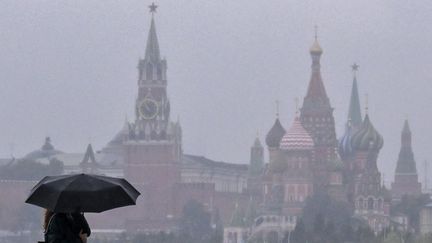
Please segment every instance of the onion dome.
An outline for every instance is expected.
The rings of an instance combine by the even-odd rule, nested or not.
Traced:
[[[339,148],[339,153],[342,159],[346,158],[353,154],[354,151],[352,147],[351,141],[353,134],[353,129],[350,121],[347,122],[349,123],[347,123],[344,135],[340,138],[339,143],[338,150]]]
[[[351,142],[352,146],[354,150],[380,150],[383,146],[383,142],[384,144],[383,138],[375,129],[370,121],[369,117],[370,116],[366,115],[363,122],[361,127],[353,136]]]
[[[323,51],[318,42],[317,38],[315,38],[315,40],[313,44],[310,48],[310,53],[313,54],[322,54]]]
[[[280,149],[285,150],[312,150],[314,147],[314,142],[312,138],[309,133],[305,130],[301,123],[299,118],[297,117],[296,117],[293,124],[292,125],[282,138],[280,144]]]
[[[274,124],[270,130],[267,134],[266,139],[266,143],[268,147],[274,148],[278,148],[281,140],[285,133],[285,129],[282,126],[278,118],[277,118]]]

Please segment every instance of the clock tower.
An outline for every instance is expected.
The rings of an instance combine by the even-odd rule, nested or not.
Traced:
[[[166,60],[161,58],[160,53],[154,18],[153,16],[157,6],[153,4],[149,7],[152,14],[151,22],[144,59],[139,60],[138,67],[138,95],[136,100],[135,111],[136,118],[132,133],[134,139],[150,141],[151,140],[160,141],[169,139],[167,130],[169,125],[170,103],[167,97],[167,78],[166,74],[167,68],[167,64]]]
[[[161,58],[154,17],[157,7],[154,3],[150,6],[151,21],[144,58],[138,61],[138,93],[135,104],[135,121],[129,124],[128,140],[124,143],[125,153],[125,177],[137,187],[144,196],[137,204],[137,208],[140,212],[133,215],[131,219],[141,227],[158,221],[161,225],[160,219],[167,219],[169,215],[173,215],[173,204],[172,195],[176,184],[180,182],[180,163],[182,155],[181,140],[181,128],[179,122],[170,122],[170,104],[167,94],[167,63],[165,59]]]

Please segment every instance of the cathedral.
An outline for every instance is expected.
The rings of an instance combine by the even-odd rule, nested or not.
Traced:
[[[295,117],[287,128],[282,125],[277,114],[273,125],[266,135],[264,147],[258,136],[252,144],[249,164],[238,164],[216,161],[204,157],[184,153],[182,146],[182,130],[180,122],[171,119],[171,105],[167,91],[169,80],[167,76],[167,60],[161,57],[154,15],[157,7],[153,3],[150,7],[151,17],[144,57],[138,61],[137,97],[135,101],[135,114],[133,122],[126,120],[124,126],[97,154],[89,144],[84,154],[69,154],[55,149],[48,137],[42,148],[28,154],[26,158],[46,162],[54,157],[65,163],[65,173],[73,173],[81,171],[123,177],[130,181],[142,194],[135,207],[114,210],[112,214],[88,217],[94,228],[107,229],[122,229],[145,232],[174,231],[183,207],[192,199],[203,204],[212,215],[218,214],[225,226],[224,242],[244,242],[248,239],[276,232],[279,235],[292,231],[302,214],[306,199],[318,192],[324,192],[334,199],[351,204],[356,216],[377,233],[391,224],[390,205],[405,195],[417,195],[421,194],[411,141],[411,131],[407,120],[403,126],[400,151],[393,183],[390,190],[383,185],[382,176],[378,168],[379,154],[385,141],[373,124],[373,114],[369,114],[367,106],[363,115],[360,105],[357,77],[358,64],[352,66],[354,75],[344,134],[337,138],[333,110],[321,73],[321,59],[323,52],[316,35],[309,52],[311,57],[311,74],[306,94],[300,107],[293,111]],[[263,156],[266,149],[268,157]]]

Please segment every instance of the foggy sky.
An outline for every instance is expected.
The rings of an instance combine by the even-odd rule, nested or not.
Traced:
[[[173,0],[155,1],[159,6],[155,19],[162,56],[168,59],[168,91],[172,106],[171,119],[176,120],[179,115],[183,130],[184,152],[206,156],[212,159],[246,164],[249,159],[249,149],[258,131],[262,143],[275,118],[275,99],[281,102],[281,121],[286,129],[291,125],[295,111],[295,97],[304,98],[309,80],[311,61],[308,50],[313,41],[313,25],[319,25],[319,41],[324,51],[322,58],[322,76],[334,111],[338,138],[342,135],[347,114],[352,78],[350,66],[355,61],[360,65],[358,80],[363,111],[365,92],[369,94],[369,115],[376,129],[383,135],[385,142],[379,158],[379,167],[389,182],[392,178],[400,146],[400,134],[404,119],[408,116],[413,134],[413,146],[419,173],[422,178],[423,160],[432,158],[429,151],[432,132],[430,128],[432,81],[431,66],[432,2],[424,0],[415,1],[335,0],[262,1],[240,0],[233,1]],[[0,2],[0,125],[0,157],[21,156],[41,146],[45,136],[50,136],[57,149],[69,152],[83,152],[89,141],[99,151],[122,126],[126,115],[134,121],[134,104],[137,91],[137,62],[144,53],[150,17],[147,7],[152,1],[77,0],[73,1],[38,1],[6,0]]]

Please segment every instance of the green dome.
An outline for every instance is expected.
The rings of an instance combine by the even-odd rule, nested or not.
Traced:
[[[359,151],[376,150],[380,150],[383,146],[384,142],[383,138],[375,129],[370,121],[369,117],[370,116],[366,115],[361,127],[353,136],[351,142],[352,140],[352,145],[353,149]]]

